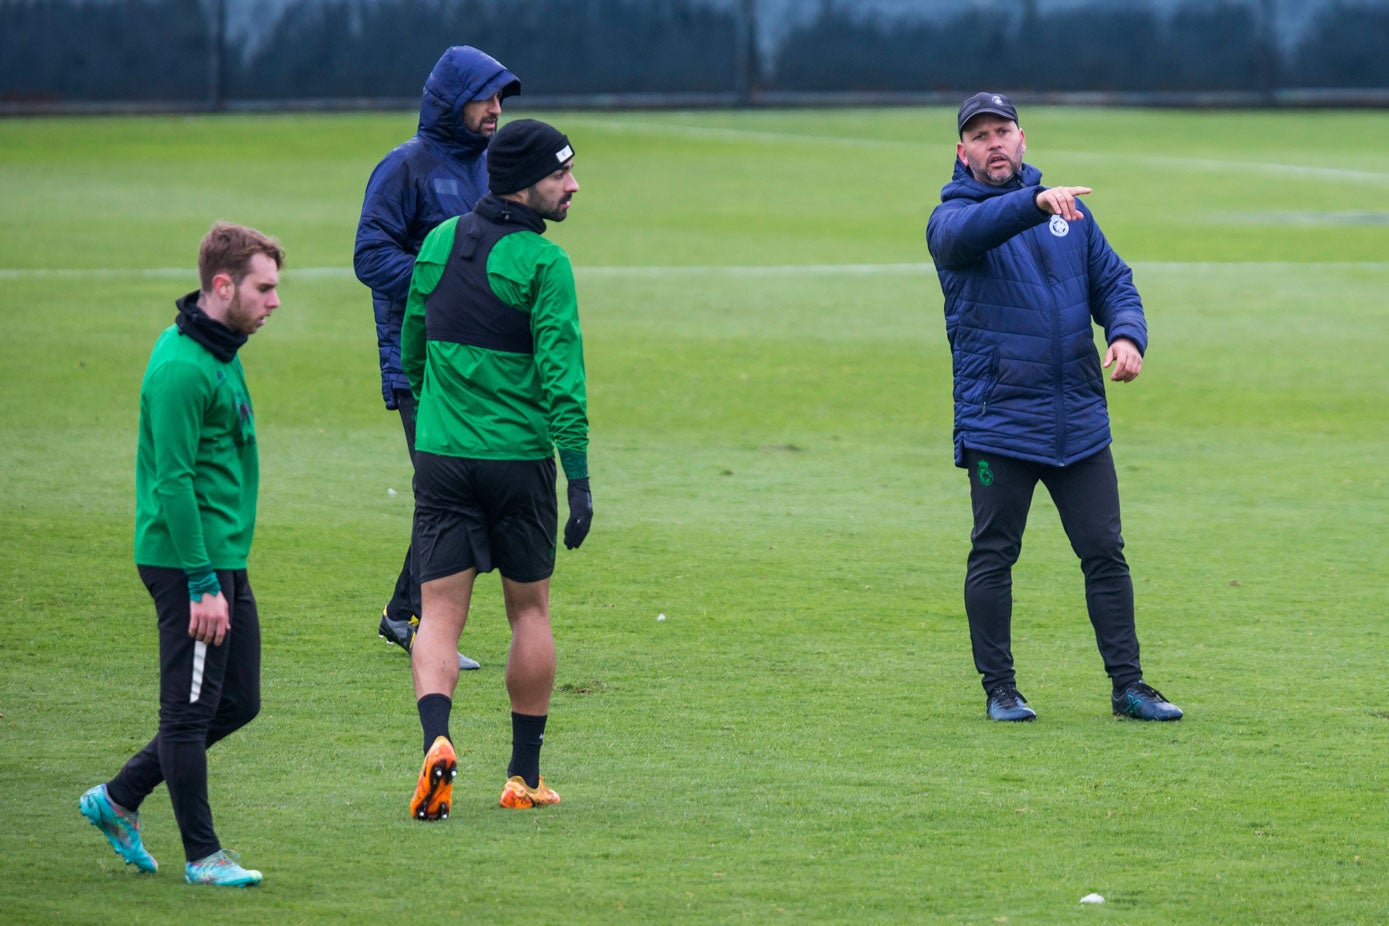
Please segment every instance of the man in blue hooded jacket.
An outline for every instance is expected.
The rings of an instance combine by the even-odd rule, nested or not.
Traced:
[[[974,524],[964,590],[974,660],[985,690],[988,717],[1001,721],[1031,721],[1037,716],[1017,689],[1011,649],[1012,576],[1036,483],[1045,484],[1084,574],[1088,612],[1112,687],[1112,713],[1145,720],[1178,720],[1183,712],[1143,681],[1134,616],[1133,585],[1123,551],[1119,499],[1102,370],[1112,367],[1111,380],[1129,383],[1139,375],[1148,340],[1143,309],[1128,266],[1116,255],[1081,199],[1089,187],[1042,187],[1040,170],[1022,160],[1026,145],[1014,105],[1003,93],[981,92],[965,100],[956,116],[959,138],[954,172],[928,222],[926,236],[944,294],[947,337],[952,349],[955,463],[969,473]],[[1093,323],[1103,328],[1107,349],[1102,360],[1094,344]]]
[[[471,46],[452,46],[442,54],[424,84],[417,134],[385,155],[368,179],[354,250],[354,268],[358,279],[372,290],[385,406],[400,413],[410,457],[414,460],[416,406],[400,362],[400,333],[415,259],[424,238],[440,221],[470,212],[475,202],[488,192],[486,152],[490,138],[496,130],[503,100],[520,92],[520,80],[491,56]],[[391,598],[383,610],[378,626],[380,636],[411,651],[420,613],[420,589],[412,573],[412,554],[409,546]],[[477,669],[478,663],[459,653],[460,669]]]

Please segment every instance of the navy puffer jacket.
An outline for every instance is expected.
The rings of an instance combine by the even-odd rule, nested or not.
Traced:
[[[504,98],[520,91],[520,81],[494,58],[471,46],[452,46],[440,57],[424,85],[417,134],[388,153],[369,176],[355,242],[354,267],[358,279],[372,290],[381,367],[383,395],[387,408],[396,408],[394,391],[410,389],[399,362],[400,329],[416,254],[426,234],[445,219],[467,213],[488,190],[485,155],[489,138],[469,131],[463,123],[463,104],[501,93]]]
[[[954,377],[954,444],[956,464],[962,466],[965,447],[1052,465],[1068,465],[1102,450],[1111,440],[1101,360],[1091,324],[1100,324],[1108,344],[1121,337],[1131,339],[1142,353],[1147,349],[1146,321],[1130,269],[1111,248],[1087,206],[1077,205],[1086,219],[1071,223],[1037,209],[1034,198],[1042,190],[1040,170],[1024,163],[1021,177],[1000,188],[980,183],[957,158],[953,177],[928,221],[926,237],[944,295],[947,338],[951,346]]]

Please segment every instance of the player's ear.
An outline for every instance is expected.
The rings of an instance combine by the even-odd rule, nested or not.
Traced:
[[[214,274],[212,281],[212,288],[214,293],[220,297],[230,299],[234,292],[235,284],[230,274],[223,272]]]

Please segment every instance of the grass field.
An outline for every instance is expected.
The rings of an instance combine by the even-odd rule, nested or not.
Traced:
[[[496,808],[510,741],[502,676],[507,637],[496,578],[483,580],[462,648],[485,666],[461,679],[452,723],[461,758],[452,819],[433,826],[406,817],[421,749],[406,656],[376,639],[375,624],[408,534],[410,476],[397,419],[381,407],[368,295],[349,271],[364,178],[381,154],[414,131],[413,113],[0,120],[0,357],[9,385],[0,395],[0,544],[0,919],[7,923],[645,923],[1374,924],[1389,921],[1389,729],[1387,591],[1389,119],[1377,112],[1229,113],[1040,108],[1023,112],[1030,156],[1050,182],[1093,186],[1089,202],[1144,293],[1152,342],[1141,380],[1110,392],[1147,678],[1188,712],[1179,725],[1113,721],[1074,558],[1041,492],[1016,578],[1015,657],[1037,724],[989,724],[970,656],[960,594],[969,527],[967,483],[951,462],[949,363],[937,286],[921,232],[953,158],[953,110],[550,114],[575,142],[580,190],[569,222],[551,230],[577,264],[590,382],[595,529],[580,552],[560,551],[552,596],[561,666],[543,763],[564,804],[531,814]],[[155,729],[157,674],[152,608],[131,564],[132,477],[139,380],[154,337],[195,282],[196,242],[218,217],[277,233],[288,251],[280,309],[242,354],[257,407],[263,486],[252,572],[265,628],[263,715],[210,754],[212,800],[220,837],[267,877],[254,892],[188,888],[165,790],[145,803],[146,842],[164,870],[137,877],[76,812],[81,791],[110,777]]]

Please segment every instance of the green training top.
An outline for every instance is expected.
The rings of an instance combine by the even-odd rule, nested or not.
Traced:
[[[558,447],[562,467],[568,479],[587,478],[588,428],[585,371],[572,266],[565,250],[532,230],[520,230],[501,237],[486,258],[486,274],[493,294],[505,304],[527,314],[534,347],[532,355],[426,339],[425,302],[438,284],[454,246],[457,216],[438,225],[425,239],[415,263],[401,334],[401,363],[417,402],[416,448],[434,454],[487,460],[538,460],[552,457]]]
[[[191,576],[205,575],[209,569],[245,569],[254,530],[259,473],[252,407],[239,357],[224,363],[173,324],[162,333],[154,345],[141,387],[139,434],[136,465],[135,561],[138,565],[180,568]]]

